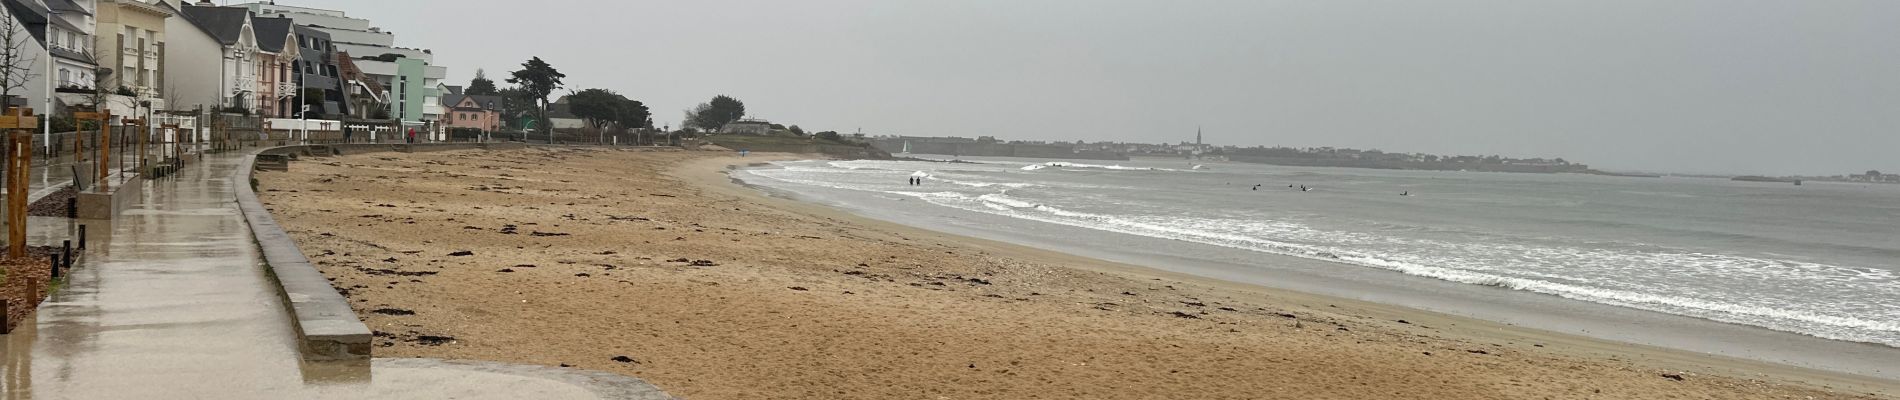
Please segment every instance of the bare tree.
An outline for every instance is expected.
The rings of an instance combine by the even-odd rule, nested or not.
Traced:
[[[36,76],[36,58],[32,52],[36,42],[8,9],[0,6],[0,23],[4,23],[4,27],[0,27],[0,100],[7,104],[0,104],[0,110],[11,108],[11,99],[14,94],[24,92],[28,87],[29,82]]]
[[[107,111],[107,97],[111,92],[112,88],[117,86],[117,80],[113,75],[114,71],[110,68],[99,67],[95,69],[93,88],[92,92],[88,94],[88,99],[90,100],[95,112]]]

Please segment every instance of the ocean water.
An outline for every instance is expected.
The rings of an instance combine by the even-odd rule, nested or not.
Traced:
[[[1204,259],[1259,269],[1240,273],[1274,274],[1277,263],[1261,255],[1317,260],[1302,268],[1395,279],[1424,279],[1473,290],[1502,290],[1769,329],[1834,340],[1900,347],[1900,185],[1746,183],[1716,179],[1658,178],[1287,167],[1233,163],[1060,161],[998,158],[965,163],[902,161],[794,161],[734,174],[748,183],[802,195],[901,221],[914,216],[980,217],[985,222],[964,228],[1019,233],[1061,227],[1072,246],[1140,247],[1181,259]],[[920,172],[928,176],[922,186],[909,186],[907,178]]]

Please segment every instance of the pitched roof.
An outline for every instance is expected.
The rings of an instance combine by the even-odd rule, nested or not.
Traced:
[[[182,12],[188,21],[226,45],[236,44],[240,38],[244,21],[249,13],[249,9],[237,7],[199,6],[186,4]]]
[[[451,94],[446,94],[442,97],[443,105],[452,108],[463,108],[458,106],[465,99],[473,101],[476,106],[474,109],[499,111],[501,104],[501,97],[490,95],[473,95]]]
[[[292,31],[293,22],[288,18],[252,17],[254,33],[258,39],[260,50],[273,53],[285,51],[286,40]]]
[[[7,15],[17,19],[21,25],[25,26],[27,31],[34,41],[41,43],[45,42],[44,27],[47,22],[47,10],[43,8],[36,2],[17,0],[5,0],[1,2],[7,10]]]
[[[451,94],[443,94],[441,98],[442,105],[447,107],[454,108],[467,96],[463,95],[450,93]]]
[[[476,103],[486,109],[500,111],[502,103],[502,97],[497,95],[469,95]]]
[[[84,15],[93,15],[91,11],[85,9],[72,0],[48,0],[46,2],[50,8],[61,13],[70,13]]]
[[[332,40],[332,36],[329,32],[302,25],[295,25],[293,29],[296,34],[302,36],[320,38],[326,41]]]
[[[84,29],[76,25],[75,25],[63,18],[51,18],[50,20],[53,25],[62,29],[73,32],[84,32]]]

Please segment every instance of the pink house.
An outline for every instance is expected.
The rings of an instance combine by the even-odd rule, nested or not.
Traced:
[[[442,99],[446,109],[442,119],[442,126],[446,128],[472,128],[487,132],[493,132],[499,130],[501,126],[501,100],[500,96],[474,95],[465,95],[461,93],[460,87],[449,86],[449,93],[444,95]]]

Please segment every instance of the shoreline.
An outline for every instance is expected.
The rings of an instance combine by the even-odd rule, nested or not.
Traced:
[[[1822,387],[1851,388],[1848,392],[1870,392],[1900,397],[1900,382],[1869,376],[1643,344],[1639,344],[1538,329],[1436,311],[1225,280],[1022,245],[992,239],[951,233],[863,216],[844,209],[769,193],[770,188],[747,183],[728,174],[734,170],[771,164],[735,157],[705,159],[669,170],[667,174],[699,185],[702,189],[746,199],[783,210],[848,221],[881,230],[954,243],[980,249],[1002,256],[1090,271],[1112,273],[1139,280],[1160,279],[1199,284],[1260,297],[1272,302],[1335,305],[1341,313],[1364,315],[1386,320],[1406,319],[1415,325],[1448,327],[1423,333],[1484,342],[1543,343],[1542,349],[1563,356],[1618,360],[1629,358],[1658,367],[1724,375],[1739,378],[1770,377]],[[1852,345],[1883,346],[1873,343],[1835,341]],[[813,159],[794,157],[777,161]],[[1737,325],[1754,330],[1766,328]]]
[[[1415,310],[1198,278],[990,240],[953,235],[861,217],[823,205],[776,197],[731,181],[728,166],[813,157],[808,155],[665,152],[558,146],[502,151],[467,150],[386,156],[352,155],[304,160],[288,171],[259,173],[260,198],[373,333],[375,357],[465,359],[589,369],[631,375],[686,398],[1467,398],[1892,398],[1891,384],[1575,338]]]

